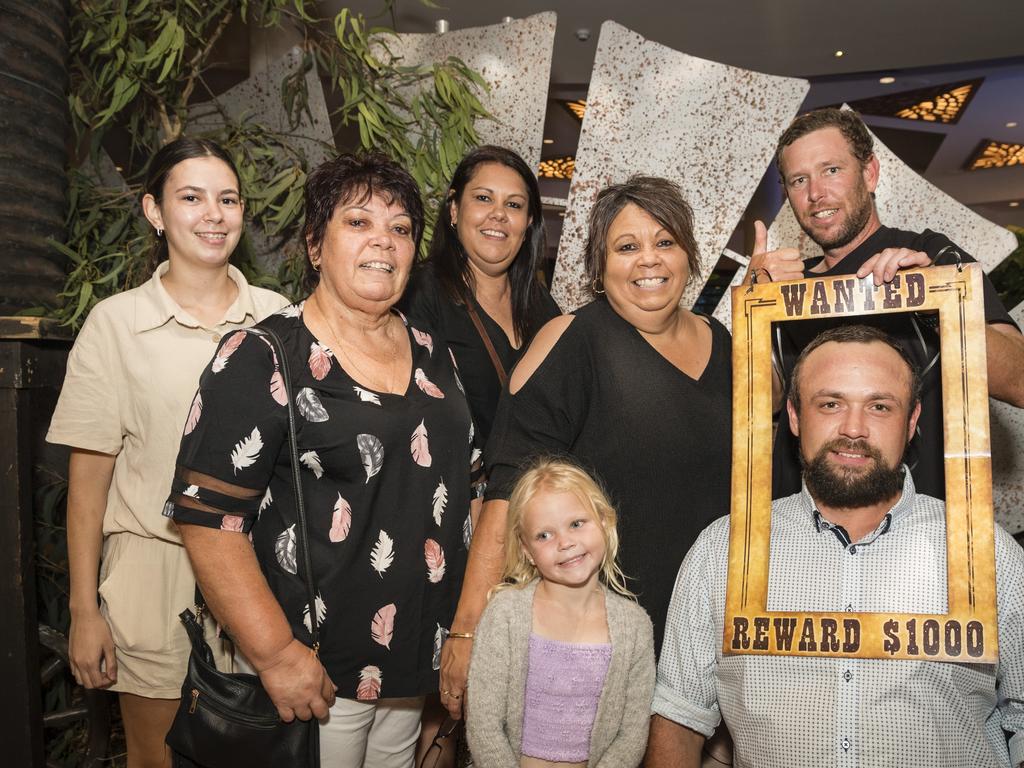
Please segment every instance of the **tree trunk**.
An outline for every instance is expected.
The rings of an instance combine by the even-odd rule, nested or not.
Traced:
[[[0,187],[0,315],[7,315],[26,307],[43,304],[55,305],[65,276],[65,259],[46,242],[48,237],[62,242],[65,234],[67,141],[69,125],[67,101],[68,12],[66,2],[59,0],[1,0],[0,5]]]

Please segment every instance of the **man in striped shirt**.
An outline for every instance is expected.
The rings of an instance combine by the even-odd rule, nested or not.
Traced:
[[[1024,551],[998,526],[995,549],[1000,657],[997,664],[793,656],[722,655],[730,520],[726,516],[705,529],[682,565],[672,599],[658,672],[647,767],[700,766],[702,745],[724,719],[735,742],[734,765],[763,768],[805,766],[1004,768],[1022,765],[1024,753]],[[797,360],[787,407],[790,426],[799,439],[803,481],[802,492],[773,502],[767,609],[781,611],[947,613],[945,505],[942,501],[915,491],[914,481],[901,460],[919,414],[920,376],[905,351],[881,330],[865,326],[839,326],[816,337]]]

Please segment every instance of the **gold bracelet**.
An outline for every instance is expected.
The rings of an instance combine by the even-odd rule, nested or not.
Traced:
[[[449,638],[462,639],[474,639],[474,632],[449,632],[448,635]]]

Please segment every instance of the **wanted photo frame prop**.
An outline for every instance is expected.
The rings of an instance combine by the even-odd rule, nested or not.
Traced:
[[[871,274],[862,279],[848,276],[738,286],[732,290],[733,332],[733,459],[728,576],[723,653],[899,659],[991,663],[998,660],[998,643],[986,352],[981,267],[977,263],[899,272],[890,283],[874,286]],[[924,614],[770,611],[767,606],[770,550],[772,470],[772,323],[887,313],[938,311],[946,486],[947,614]]]

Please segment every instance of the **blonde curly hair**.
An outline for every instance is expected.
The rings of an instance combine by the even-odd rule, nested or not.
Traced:
[[[570,493],[576,496],[585,508],[589,509],[600,524],[605,544],[605,552],[598,578],[607,586],[621,595],[635,599],[625,584],[626,576],[617,563],[618,537],[616,526],[617,514],[600,485],[585,471],[571,462],[561,458],[546,457],[538,460],[521,475],[510,496],[505,535],[505,559],[502,581],[493,591],[510,587],[523,588],[539,576],[538,570],[527,557],[522,544],[522,525],[526,507],[539,492]]]

